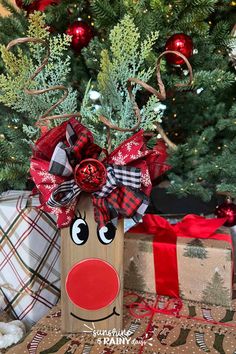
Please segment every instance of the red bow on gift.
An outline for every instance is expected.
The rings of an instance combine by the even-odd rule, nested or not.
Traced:
[[[76,207],[80,193],[84,191],[91,193],[95,214],[95,219],[100,228],[111,221],[115,226],[119,216],[133,218],[136,222],[140,220],[148,205],[148,199],[152,186],[152,180],[162,173],[168,167],[164,167],[163,154],[156,150],[148,149],[144,141],[144,134],[142,130],[135,134],[124,142],[109,155],[105,150],[106,156],[103,160],[99,160],[102,149],[94,143],[92,133],[74,118],[52,129],[45,134],[36,142],[31,163],[30,173],[40,193],[41,208],[47,212],[51,212],[57,215],[57,222],[59,227],[65,227],[69,225],[74,217]]]
[[[177,253],[176,249],[177,237],[198,238],[204,239],[208,238],[225,241],[232,245],[231,235],[215,233],[217,229],[223,225],[226,219],[219,219],[215,218],[211,219],[207,219],[204,217],[192,214],[185,216],[179,223],[172,225],[165,219],[160,216],[151,214],[146,214],[143,218],[142,222],[128,231],[131,233],[141,233],[154,235],[153,244],[153,250],[155,274],[156,293],[173,297],[179,297],[179,285],[178,274]]]

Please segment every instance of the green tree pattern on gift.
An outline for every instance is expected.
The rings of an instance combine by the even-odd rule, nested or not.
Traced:
[[[179,297],[183,299],[185,298],[185,295],[183,289],[182,291],[182,287],[180,283],[179,284]]]
[[[232,253],[232,249],[226,249],[226,257],[225,258],[227,262],[232,262],[233,257]]]
[[[195,240],[194,238],[191,242],[187,243],[187,245],[184,250],[185,251],[183,255],[186,257],[203,259],[207,258],[207,251],[204,246],[202,241],[197,238]]]
[[[139,290],[144,290],[146,285],[144,279],[138,270],[138,266],[136,264],[132,259],[127,270],[125,273],[124,280],[124,284],[125,288],[127,288]]]
[[[226,306],[230,305],[230,294],[229,289],[224,286],[224,280],[222,276],[216,271],[212,278],[212,279],[210,283],[209,281],[206,287],[202,294],[202,301],[205,303],[213,303],[217,305],[221,305]]]

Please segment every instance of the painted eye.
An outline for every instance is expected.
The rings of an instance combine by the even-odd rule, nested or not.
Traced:
[[[87,224],[85,220],[81,218],[79,218],[75,220],[71,226],[70,232],[71,234],[71,238],[76,245],[81,245],[85,244],[88,239],[89,233],[88,225]]]
[[[116,228],[111,222],[104,226],[98,230],[97,229],[97,234],[99,241],[103,244],[110,244],[113,240],[115,238]]]

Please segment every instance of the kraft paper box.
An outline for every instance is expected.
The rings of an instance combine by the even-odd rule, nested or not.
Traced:
[[[176,246],[179,290],[179,294],[181,298],[206,303],[227,306],[231,306],[232,294],[232,248],[229,242],[212,239],[201,239],[195,238],[177,237],[177,242]],[[153,245],[154,236],[146,234],[139,234],[127,232],[125,236],[124,271],[124,286],[131,289],[156,293],[155,280],[155,276],[158,276],[158,269],[155,270],[154,264]],[[229,228],[221,227],[220,232],[226,234],[230,233]]]
[[[66,335],[62,334],[61,327],[61,309],[59,304],[55,307],[43,318],[34,326],[28,336],[19,344],[9,349],[6,354],[34,353],[35,354],[50,354],[54,353],[63,354],[140,354],[140,348],[143,354],[177,354],[202,353],[206,352],[219,354],[230,353],[235,353],[235,334],[236,322],[235,318],[236,302],[234,299],[231,310],[218,306],[205,307],[200,304],[184,301],[183,306],[178,317],[155,313],[151,321],[151,326],[149,323],[151,317],[135,318],[131,315],[127,306],[124,306],[124,330],[123,335],[118,335],[111,336],[108,331],[103,334],[101,330],[97,331],[96,323],[92,324],[86,324],[84,333]],[[156,299],[155,294],[140,293],[140,294],[124,297],[124,304],[126,305],[137,301],[137,295],[141,296],[150,306],[153,306]],[[157,304],[157,308],[163,308],[166,304],[168,299],[161,297]],[[141,343],[145,345],[141,348]]]
[[[236,277],[236,226],[234,226],[229,229],[231,229],[231,233],[233,242],[234,254],[233,258],[234,260],[234,274]]]
[[[60,265],[59,261],[60,251],[60,242],[59,233],[53,216],[47,214],[35,208],[39,203],[38,199],[30,197],[30,192],[14,191],[9,191],[4,193],[0,197],[0,288],[1,292],[0,305],[1,310],[6,310],[14,317],[23,321],[29,327],[36,322],[43,316],[57,303],[60,296]]]

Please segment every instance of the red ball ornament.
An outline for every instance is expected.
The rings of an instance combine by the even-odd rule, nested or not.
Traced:
[[[16,4],[19,8],[23,9],[29,13],[31,13],[35,11],[39,11],[44,12],[45,9],[49,6],[53,5],[57,5],[60,1],[61,0],[36,0],[32,2],[32,3],[28,5],[24,5],[22,0],[15,0]]]
[[[29,5],[27,5],[23,4],[23,1],[21,0],[15,0],[15,2],[18,8],[22,9],[26,11],[28,11]]]
[[[72,40],[71,45],[74,50],[79,53],[81,49],[87,46],[92,38],[93,38],[93,31],[91,27],[85,22],[81,20],[80,21],[76,21],[70,25],[69,26],[66,32],[68,35],[72,36]]]
[[[184,55],[187,59],[190,58],[193,53],[193,42],[190,36],[187,35],[183,33],[179,33],[172,35],[167,41],[165,46],[165,50],[168,50],[177,51]],[[169,64],[178,65],[184,64],[184,60],[180,57],[174,54],[166,54],[166,59]]]
[[[223,224],[226,226],[231,227],[235,225],[236,225],[236,205],[233,203],[232,202],[230,198],[227,198],[225,202],[216,207],[215,214],[218,218],[227,218],[227,221]]]
[[[90,158],[92,159],[87,159],[83,160],[80,164],[76,166],[74,175],[75,179],[75,181],[82,190],[86,192],[91,193],[100,190],[102,186],[106,183],[107,172],[105,167],[103,163],[102,163],[98,160],[94,159]]]

